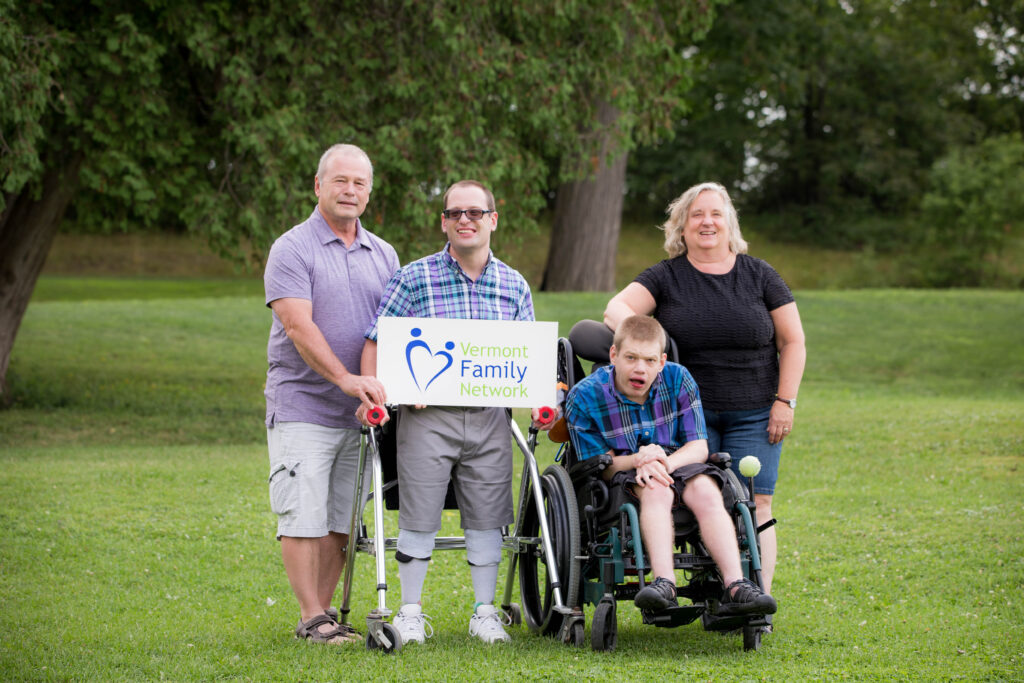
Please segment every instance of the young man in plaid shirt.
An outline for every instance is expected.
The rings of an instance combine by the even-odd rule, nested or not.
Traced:
[[[727,587],[721,601],[733,614],[775,613],[776,601],[742,575],[735,529],[723,502],[721,490],[725,478],[718,468],[708,464],[707,435],[697,385],[684,366],[666,362],[664,331],[655,319],[644,316],[632,316],[620,323],[610,350],[610,365],[598,369],[573,387],[566,402],[566,416],[571,442],[581,460],[608,453],[613,459],[603,473],[604,478],[622,487],[639,502],[641,535],[648,552],[654,580],[637,593],[634,604],[643,609],[662,610],[677,604],[673,559],[674,534],[672,509],[684,504],[696,517],[702,538]]]
[[[396,554],[402,591],[402,605],[393,622],[405,642],[422,642],[433,633],[421,604],[423,586],[437,534],[449,481],[453,482],[459,504],[476,603],[469,625],[470,634],[487,643],[511,640],[502,625],[501,613],[494,607],[498,566],[501,558],[502,528],[513,522],[512,488],[513,458],[508,417],[505,408],[496,408],[400,405],[397,433],[399,496],[399,534]],[[490,249],[490,236],[497,227],[498,215],[492,193],[478,181],[466,180],[454,184],[445,192],[441,228],[449,241],[442,250],[399,269],[386,287],[372,327],[367,331],[361,367],[376,369],[377,319],[383,316],[532,321],[534,314],[529,284],[518,272],[496,259]]]

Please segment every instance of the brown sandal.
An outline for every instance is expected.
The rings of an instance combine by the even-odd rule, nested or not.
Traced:
[[[322,643],[340,645],[356,641],[348,634],[348,630],[339,627],[330,616],[325,613],[313,617],[306,622],[299,621],[295,631],[295,637],[299,639],[305,639],[315,643]],[[332,629],[322,633],[318,627],[322,625],[332,625]]]
[[[334,607],[329,607],[324,612],[337,624],[339,629],[343,631],[347,637],[360,641],[364,640],[362,634],[350,625],[341,623],[338,609]]]

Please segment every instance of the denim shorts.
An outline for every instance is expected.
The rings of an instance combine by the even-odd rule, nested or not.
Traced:
[[[270,465],[269,490],[271,509],[278,517],[277,537],[320,538],[331,532],[348,535],[349,531],[361,434],[358,429],[334,428],[303,422],[279,422],[267,429]]]
[[[755,455],[761,461],[761,470],[754,480],[754,490],[756,494],[773,495],[778,477],[782,446],[782,442],[770,444],[767,429],[771,407],[749,410],[727,411],[716,411],[704,408],[704,414],[708,432],[708,443],[709,453],[726,452],[732,456],[731,467],[741,481],[745,482],[746,478],[741,476],[738,468],[740,459],[748,455]]]

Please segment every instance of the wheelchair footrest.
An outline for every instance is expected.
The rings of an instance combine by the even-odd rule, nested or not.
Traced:
[[[660,611],[641,610],[642,619],[644,624],[668,628],[680,626],[691,623],[703,614],[705,610],[703,605],[692,604],[668,608]]]
[[[715,562],[710,556],[681,553],[676,553],[673,558],[675,568],[684,570],[693,569],[704,567],[716,567]]]
[[[713,568],[716,567],[713,559],[708,556],[683,553],[677,553],[673,556],[674,566],[675,570],[688,570],[709,567]],[[630,554],[623,557],[624,567],[627,573],[634,574],[638,571],[637,568],[634,555]]]
[[[706,631],[725,632],[735,631],[744,627],[753,626],[763,626],[768,624],[767,619],[762,615],[729,615],[713,614],[709,611],[705,611],[701,616],[702,626]]]

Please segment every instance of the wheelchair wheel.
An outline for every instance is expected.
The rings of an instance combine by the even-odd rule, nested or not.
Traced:
[[[744,651],[754,651],[758,650],[760,645],[762,632],[761,627],[754,627],[748,626],[743,628],[743,647]]]
[[[617,644],[617,627],[616,606],[613,601],[601,600],[595,609],[591,622],[591,646],[594,651],[613,651]]]
[[[571,480],[564,468],[557,464],[549,466],[541,477],[541,494],[557,571],[561,584],[561,593],[564,605],[571,608],[577,605],[580,585],[580,564],[578,559],[580,544],[580,527],[575,495]],[[549,635],[557,634],[562,624],[562,616],[554,610],[553,589],[543,545],[541,528],[533,496],[537,494],[531,487],[521,503],[523,510],[522,538],[538,540],[534,543],[529,543],[518,560],[523,617],[532,631]]]

